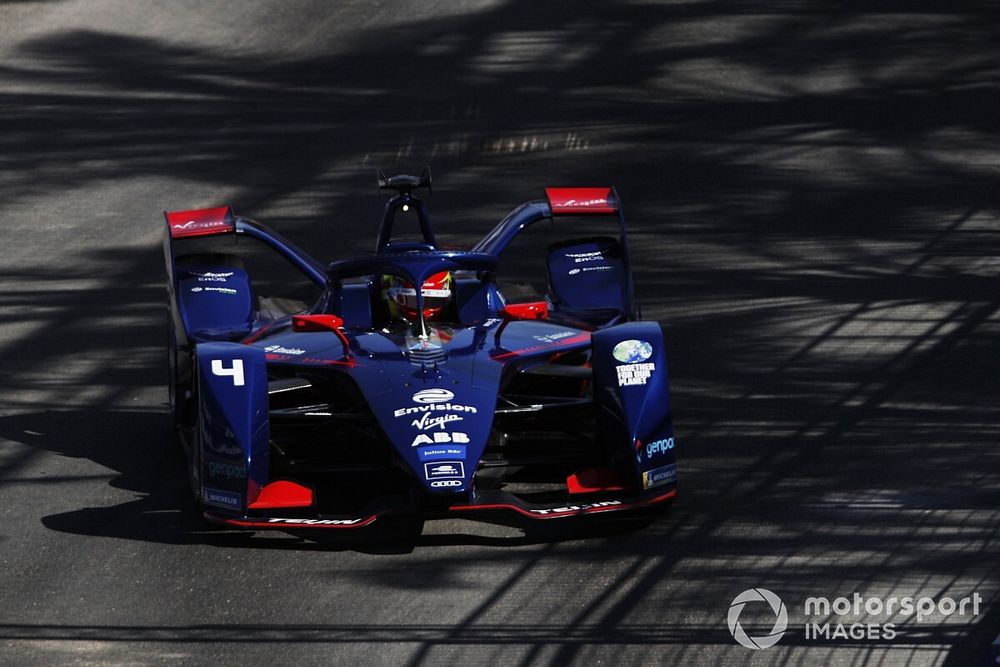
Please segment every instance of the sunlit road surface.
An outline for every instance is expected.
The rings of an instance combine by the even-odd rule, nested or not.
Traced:
[[[986,3],[778,3],[300,2],[157,3],[146,0],[0,3],[0,664],[200,664],[963,665],[984,663],[997,632],[1000,505],[998,209],[1000,13]],[[431,522],[416,541],[316,544],[281,534],[243,535],[205,530],[190,505],[167,414],[161,211],[227,204],[265,222],[324,260],[371,249],[380,210],[373,170],[415,173],[427,162],[435,171],[431,208],[444,243],[467,247],[518,203],[540,198],[546,185],[617,185],[625,204],[644,315],[663,324],[671,363],[681,494],[671,511],[645,527],[522,530],[461,521]],[[744,648],[732,636],[726,617],[736,596],[754,587],[770,590],[786,605],[786,633],[769,649]],[[807,613],[807,598],[853,597],[983,598],[978,615],[966,614]],[[778,618],[764,602],[753,602],[738,617],[747,636],[767,635]]]

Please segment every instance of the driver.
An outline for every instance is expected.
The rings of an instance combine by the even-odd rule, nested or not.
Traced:
[[[385,274],[382,278],[383,297],[393,318],[402,318],[412,324],[418,320],[417,299],[416,291],[412,284],[397,276]],[[450,272],[440,272],[429,277],[422,285],[423,314],[426,321],[436,321],[447,309],[452,299],[452,278]]]

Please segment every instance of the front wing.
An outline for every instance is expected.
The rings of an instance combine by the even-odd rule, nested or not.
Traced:
[[[367,527],[388,516],[418,516],[425,518],[469,517],[490,520],[548,520],[617,513],[640,512],[668,505],[676,495],[676,469],[665,357],[661,331],[656,323],[632,322],[596,332],[591,337],[597,436],[608,445],[609,454],[602,467],[581,469],[568,476],[562,497],[532,498],[489,487],[444,501],[439,493],[429,504],[415,475],[410,493],[379,497],[344,512],[325,512],[315,500],[324,490],[290,477],[270,478],[267,367],[263,350],[235,343],[200,343],[196,349],[199,404],[200,495],[206,519],[214,523],[246,529],[349,529]]]

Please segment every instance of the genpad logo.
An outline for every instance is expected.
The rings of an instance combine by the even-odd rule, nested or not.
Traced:
[[[763,649],[774,645],[781,639],[787,627],[788,620],[786,607],[779,597],[771,591],[761,588],[747,589],[738,595],[731,604],[727,617],[729,630],[736,641],[743,646],[753,649]],[[776,618],[774,625],[768,634],[752,637],[747,635],[739,622],[739,618],[745,606],[752,602],[765,602],[769,605]]]

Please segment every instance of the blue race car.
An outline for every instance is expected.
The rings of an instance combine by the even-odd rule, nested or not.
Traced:
[[[386,205],[374,254],[322,264],[261,223],[235,215],[230,207],[167,212],[164,246],[170,309],[170,392],[174,423],[185,453],[193,493],[208,521],[245,529],[357,529],[391,517],[415,518],[471,517],[503,522],[642,512],[667,505],[677,493],[674,440],[663,338],[658,324],[642,321],[634,296],[625,225],[619,199],[613,188],[547,188],[547,200],[521,204],[468,251],[444,250],[438,244],[424,205],[413,191],[431,184],[428,170],[419,176],[378,174],[380,188],[395,192]],[[530,226],[544,220],[607,222],[614,234],[569,239],[537,249],[548,272],[544,298],[515,304],[496,277],[504,249]],[[234,243],[236,239],[255,239],[290,263],[320,295],[312,304],[259,296]],[[415,217],[420,236],[408,241],[393,236],[394,222],[401,211]]]

